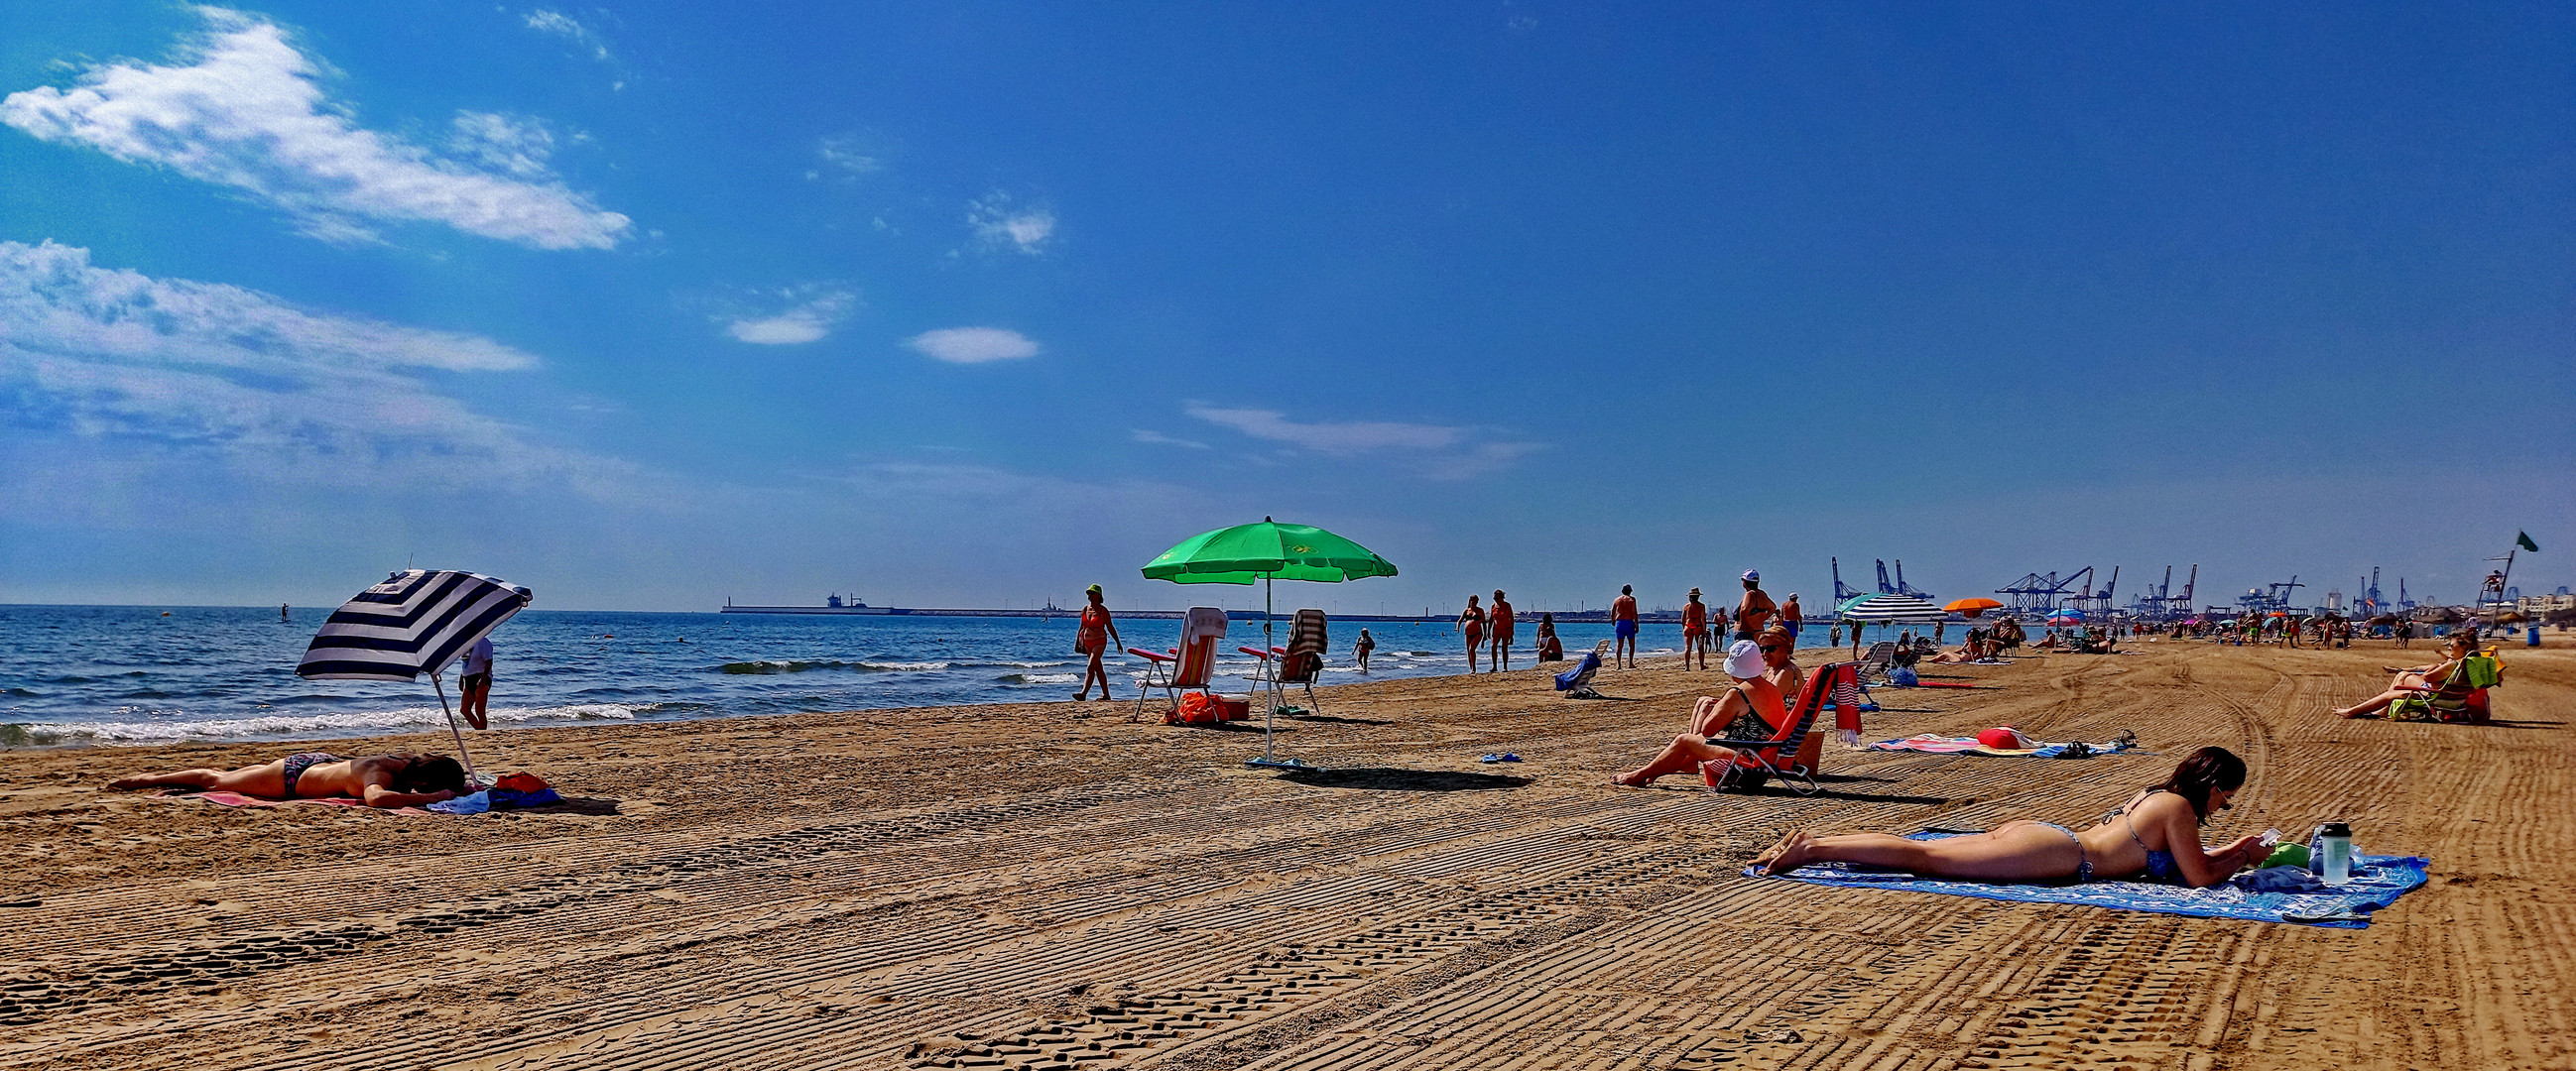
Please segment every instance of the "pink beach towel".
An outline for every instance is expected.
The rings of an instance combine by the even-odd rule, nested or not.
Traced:
[[[226,807],[278,807],[299,804],[313,804],[374,810],[362,801],[347,797],[301,798],[286,800],[275,800],[218,790],[207,790],[196,792],[165,792],[150,798],[200,801]],[[393,809],[399,813],[432,813],[416,806]]]

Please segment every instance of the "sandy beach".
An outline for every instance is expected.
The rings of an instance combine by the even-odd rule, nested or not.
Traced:
[[[537,771],[579,801],[562,812],[463,818],[308,805],[243,810],[94,789],[134,769],[261,761],[296,748],[263,744],[0,753],[0,813],[15,866],[0,907],[0,1068],[902,1068],[921,1067],[1420,1068],[2565,1067],[2575,1060],[2576,905],[2569,711],[2576,711],[2576,651],[2509,649],[2493,727],[2337,720],[2324,711],[2379,689],[2381,664],[2433,651],[2237,649],[2193,642],[1930,670],[1976,690],[1883,690],[1872,739],[2013,724],[2044,739],[2101,739],[2130,728],[2149,752],[2057,761],[1827,750],[1825,795],[1712,795],[1678,777],[1647,791],[1605,785],[1682,727],[1689,701],[1723,679],[1661,665],[1603,676],[1604,703],[1559,700],[1539,672],[1354,684],[1325,691],[1321,716],[1284,722],[1282,751],[1336,771],[1310,776],[1244,768],[1258,733],[1129,723],[1130,703],[977,706],[484,734],[473,741],[485,769]],[[1745,858],[1791,828],[1904,831],[2033,817],[2082,824],[2205,743],[2245,755],[2253,778],[2208,839],[2347,817],[2367,852],[2430,856],[2433,879],[2359,932],[1817,886],[1740,876]],[[442,747],[443,736],[330,742],[342,754]]]

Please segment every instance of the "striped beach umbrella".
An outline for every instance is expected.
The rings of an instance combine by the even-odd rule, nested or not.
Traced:
[[[1943,609],[1920,597],[1899,593],[1875,593],[1848,600],[1838,607],[1838,613],[1846,620],[1877,624],[1926,624],[1940,622],[1947,615]]]
[[[531,590],[492,577],[457,571],[413,570],[394,573],[384,582],[364,590],[332,614],[310,644],[296,672],[306,679],[413,681],[424,672],[431,675],[469,777],[473,768],[438,675],[472,645],[530,604]]]
[[[456,571],[405,570],[358,594],[332,614],[311,643],[296,672],[307,679],[414,681],[422,673],[438,674],[466,649],[530,604],[531,590],[491,577]]]

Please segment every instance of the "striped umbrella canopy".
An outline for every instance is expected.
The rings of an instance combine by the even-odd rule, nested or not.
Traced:
[[[465,650],[530,604],[531,590],[492,577],[456,571],[412,570],[393,573],[386,581],[364,590],[332,614],[310,645],[296,671],[299,676],[311,679],[414,681],[424,671],[436,676]]]
[[[1940,622],[1946,615],[1943,609],[1920,597],[1898,593],[1875,593],[1848,600],[1838,606],[1837,613],[1846,620],[1880,624],[1924,624]]]

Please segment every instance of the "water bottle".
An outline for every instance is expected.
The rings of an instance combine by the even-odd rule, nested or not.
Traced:
[[[2323,860],[2321,879],[2326,885],[2339,886],[2350,882],[2353,858],[2352,833],[2348,824],[2339,821],[2325,824],[2320,831]]]

